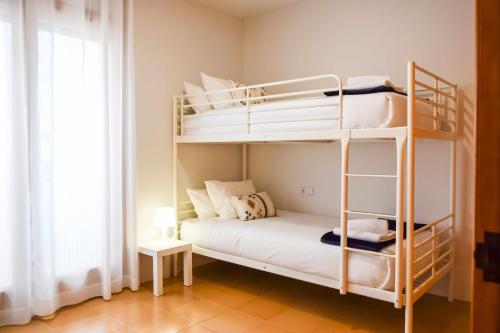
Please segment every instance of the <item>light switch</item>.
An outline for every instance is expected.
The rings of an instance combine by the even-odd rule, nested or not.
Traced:
[[[314,187],[303,186],[299,188],[299,194],[303,196],[314,196],[315,191]]]

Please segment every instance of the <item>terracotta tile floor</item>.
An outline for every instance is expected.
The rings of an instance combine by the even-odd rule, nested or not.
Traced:
[[[194,284],[191,288],[184,287],[181,278],[165,279],[165,296],[153,297],[151,284],[144,284],[137,293],[126,290],[113,296],[112,300],[107,302],[97,298],[59,310],[52,320],[34,319],[29,325],[2,327],[0,332],[81,333],[111,332],[118,333],[137,332],[230,333],[247,332],[251,333],[330,332],[334,333],[403,332],[404,311],[395,309],[392,304],[355,295],[340,296],[338,291],[222,262],[218,262],[194,269]],[[450,303],[443,297],[427,295],[415,305],[415,332],[467,332],[469,325],[469,303],[457,301]]]

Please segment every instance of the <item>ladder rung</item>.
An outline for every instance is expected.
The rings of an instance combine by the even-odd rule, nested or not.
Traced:
[[[362,177],[379,178],[397,178],[397,175],[393,175],[377,174],[355,174],[349,173],[345,175],[351,177]]]
[[[377,216],[379,217],[394,218],[395,220],[396,216],[394,215],[384,214],[369,212],[356,211],[346,210],[345,212],[349,214],[357,214],[364,215]]]

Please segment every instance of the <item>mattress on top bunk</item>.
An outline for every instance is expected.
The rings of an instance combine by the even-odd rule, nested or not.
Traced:
[[[307,98],[283,101],[279,101],[250,105],[248,116],[245,106],[226,109],[209,111],[204,113],[184,116],[184,135],[211,134],[237,134],[247,133],[247,119],[251,122],[250,133],[264,133],[319,130],[332,130],[338,128],[338,119],[331,119],[339,116],[338,96]],[[387,92],[356,95],[347,95],[343,97],[343,106],[344,128],[378,128],[406,126],[406,109],[407,97],[397,93]],[[432,118],[416,114],[415,118],[416,126],[423,128],[432,128],[433,124]],[[416,100],[416,112],[432,116],[433,109],[429,104]]]
[[[341,252],[339,247],[322,243],[321,236],[340,224],[338,219],[314,215],[296,213],[279,209],[277,217],[249,221],[233,220],[222,221],[217,218],[201,219],[189,219],[182,223],[180,233],[182,239],[191,242],[195,246],[227,254],[251,259],[256,261],[306,273],[336,280],[340,280],[340,258]],[[394,290],[394,259],[376,255],[350,252],[349,257],[349,282],[355,284],[389,290]],[[416,257],[430,250],[429,242],[415,252]],[[430,235],[427,231],[415,236],[415,241],[419,242]],[[396,248],[392,244],[380,252],[394,254]],[[422,260],[418,267],[417,271],[431,262]]]

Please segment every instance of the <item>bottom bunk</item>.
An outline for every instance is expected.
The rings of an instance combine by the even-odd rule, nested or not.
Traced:
[[[237,219],[224,221],[217,218],[199,219],[189,219],[182,222],[180,233],[181,239],[192,242],[194,252],[202,255],[243,265],[331,287],[338,288],[340,276],[340,262],[341,254],[340,247],[320,242],[322,236],[341,224],[339,219],[280,210],[278,216],[274,217],[250,221],[242,221]],[[349,253],[348,278],[350,292],[362,294],[392,302],[395,279],[395,248],[394,244],[384,248],[378,253]],[[430,230],[417,234],[415,241],[420,243],[431,236]],[[431,247],[430,242],[415,251],[416,256],[428,252]],[[431,262],[429,258],[418,263],[416,270],[423,268]]]

